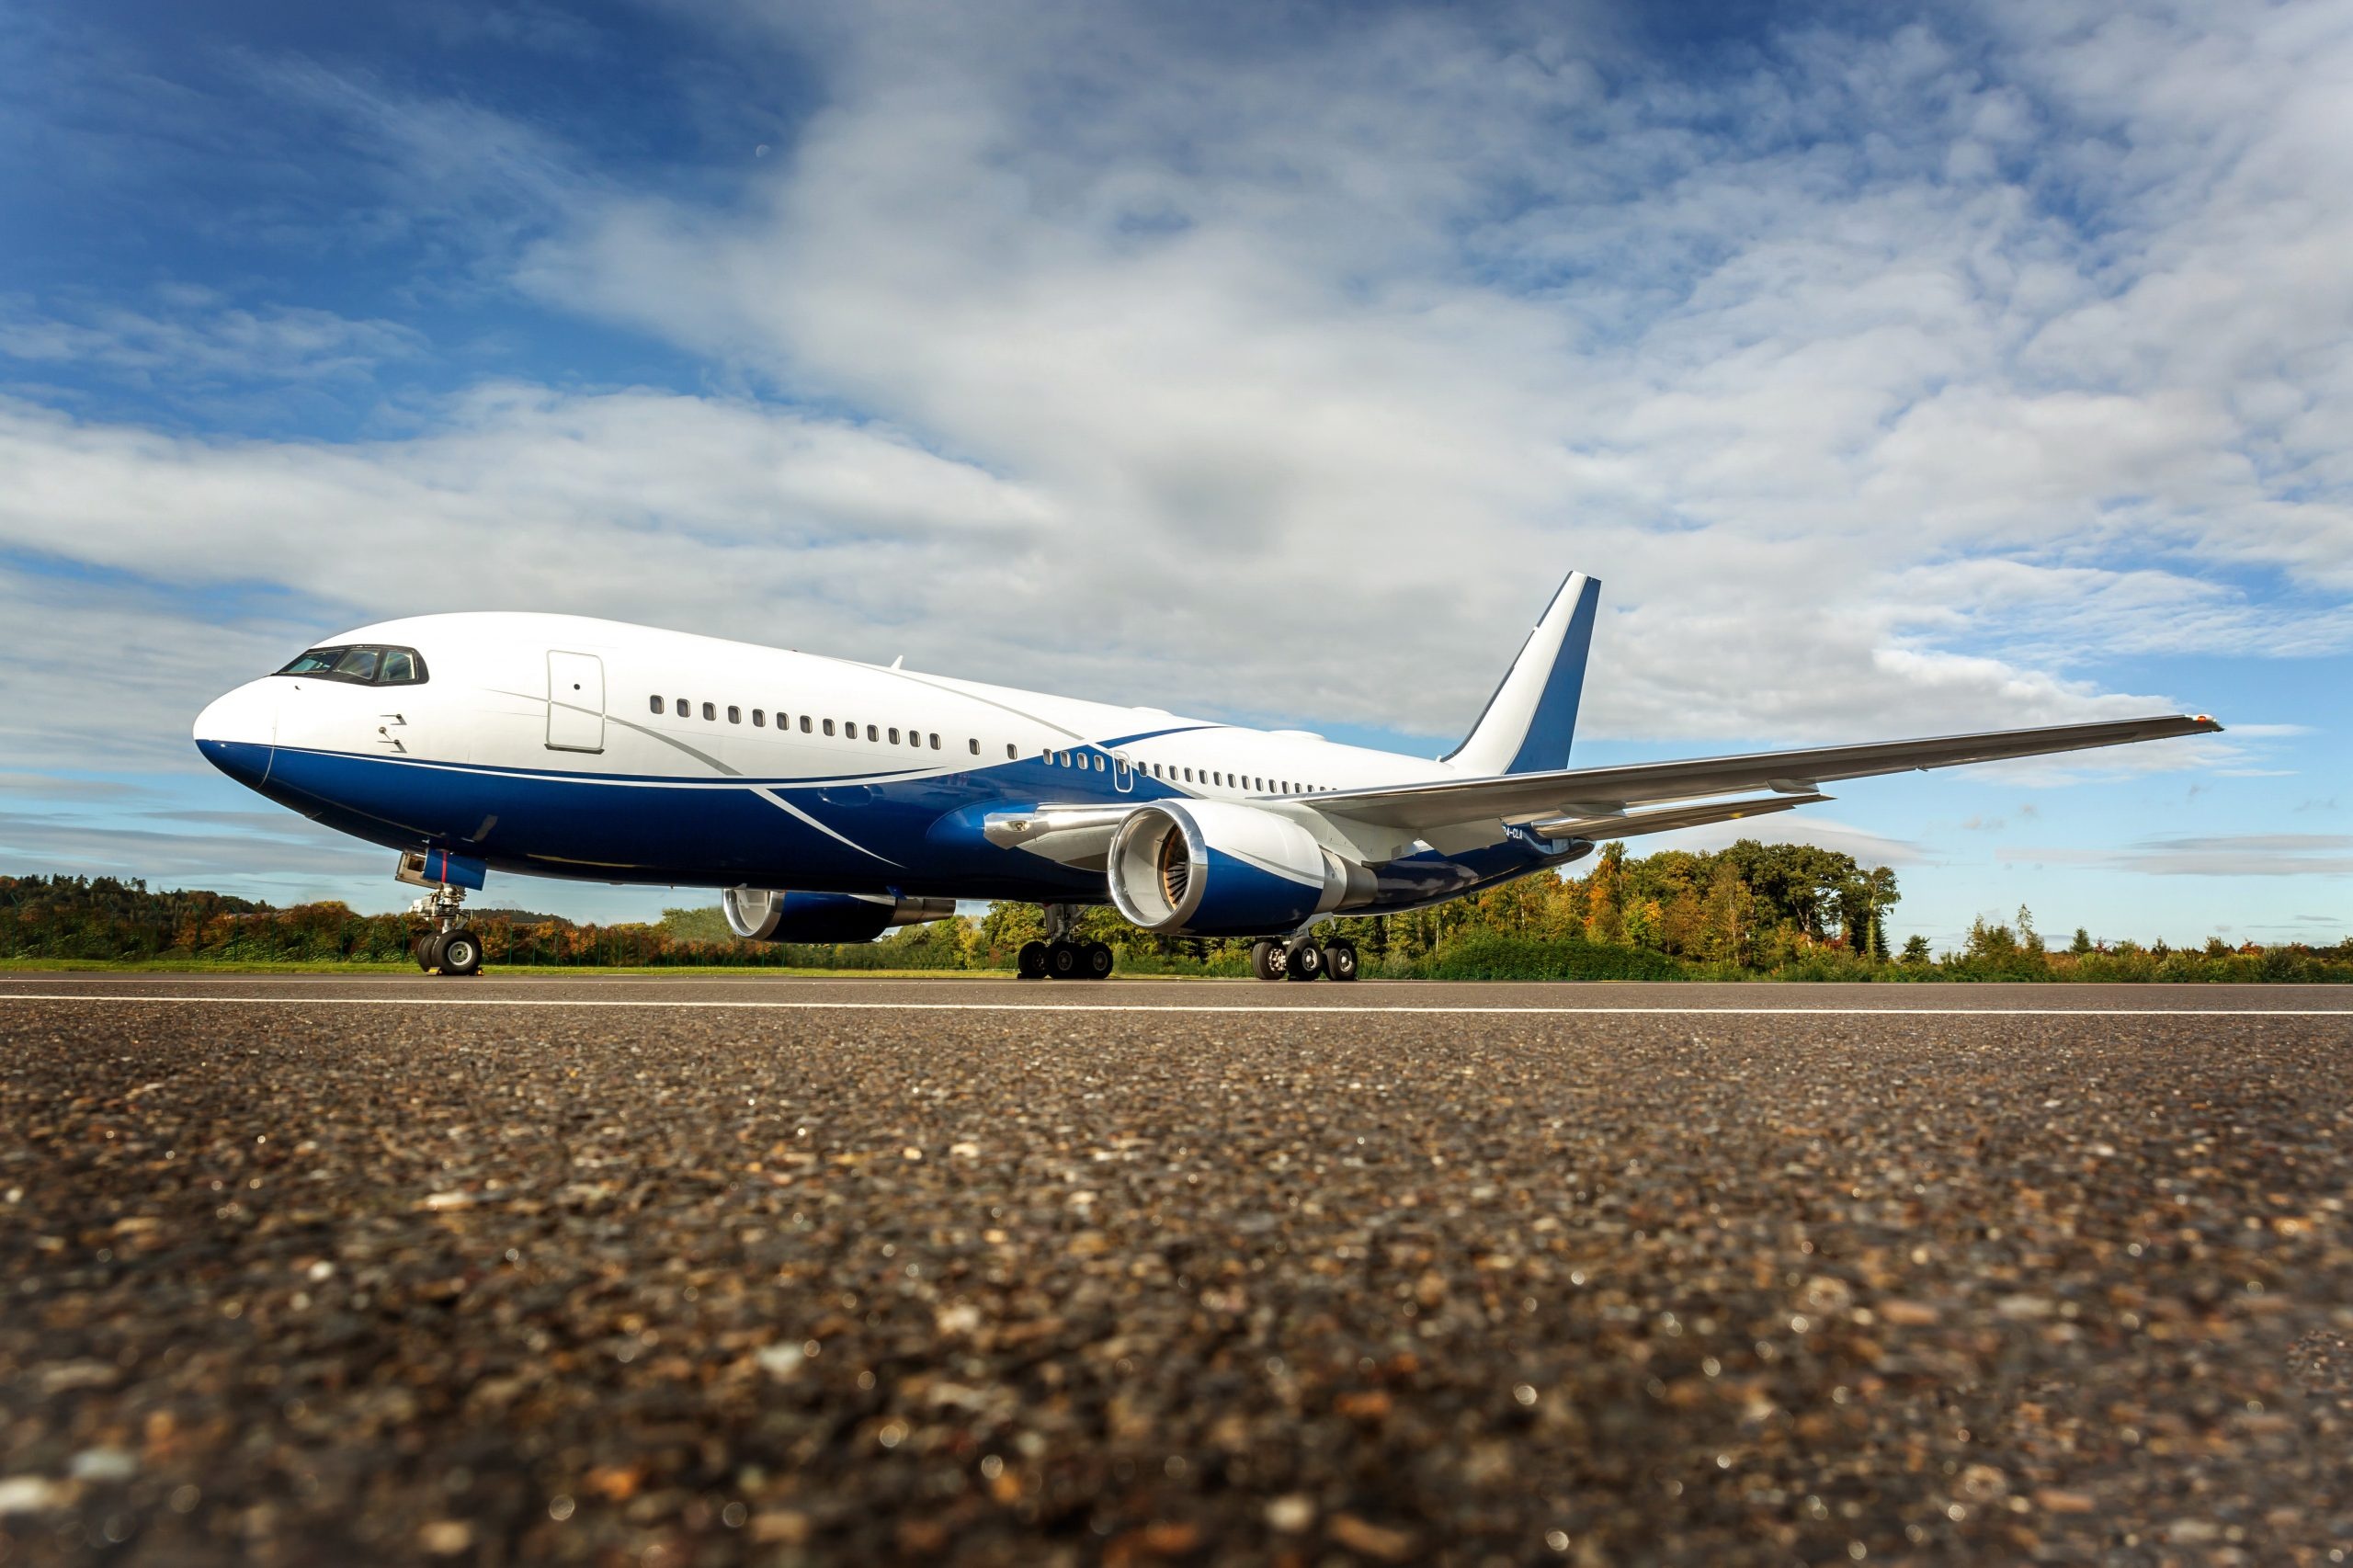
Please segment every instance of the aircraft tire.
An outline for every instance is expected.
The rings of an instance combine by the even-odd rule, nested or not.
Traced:
[[[1268,939],[1261,939],[1254,943],[1251,949],[1251,967],[1255,977],[1263,982],[1281,981],[1285,976],[1284,951],[1281,944]]]
[[[1065,939],[1048,944],[1046,953],[1046,971],[1049,977],[1058,981],[1083,978],[1081,943]]]
[[[1291,981],[1312,982],[1322,977],[1324,971],[1322,949],[1310,940],[1285,951],[1285,978]]]
[[[438,932],[428,932],[415,938],[409,946],[412,955],[421,970],[430,974],[437,966]]]
[[[470,976],[478,972],[483,963],[483,949],[480,937],[469,929],[458,927],[441,935],[436,943],[438,971],[445,976]]]
[[[1324,946],[1322,956],[1326,978],[1336,983],[1352,983],[1358,978],[1358,961],[1357,950],[1352,943],[1345,940],[1336,940]]]
[[[1082,944],[1080,977],[1094,981],[1108,980],[1115,965],[1115,954],[1106,943],[1088,941]]]
[[[1017,956],[1017,977],[1022,981],[1047,979],[1047,944],[1042,941],[1031,941],[1022,945]]]

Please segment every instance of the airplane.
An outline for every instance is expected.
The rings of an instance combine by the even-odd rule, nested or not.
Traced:
[[[1150,933],[1253,938],[1252,971],[1261,980],[1356,979],[1354,946],[1320,931],[1333,917],[1414,911],[1580,859],[1604,842],[1820,804],[1828,781],[2220,732],[2212,718],[2182,714],[1758,754],[1578,768],[1568,767],[1600,585],[1579,572],[1561,584],[1463,743],[1436,760],[1330,742],[1304,730],[1261,730],[614,621],[547,613],[455,612],[386,620],[337,636],[207,705],[192,727],[200,754],[231,778],[326,826],[400,853],[395,878],[426,890],[415,957],[428,973],[474,974],[483,951],[461,908],[491,869],[614,883],[715,887],[736,935],[759,941],[864,942],[896,926],[949,918],[959,899],[1040,903],[1047,934],[1018,952],[1021,979],[1104,979],[1114,966],[1108,947],[1073,935],[1079,912],[1106,903]]]

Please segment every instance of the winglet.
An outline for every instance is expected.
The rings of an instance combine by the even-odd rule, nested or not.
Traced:
[[[1485,777],[1556,770],[1567,767],[1599,593],[1598,581],[1574,572],[1564,580],[1463,744],[1443,759],[1465,775]]]

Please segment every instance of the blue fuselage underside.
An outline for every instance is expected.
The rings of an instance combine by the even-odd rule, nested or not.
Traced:
[[[985,814],[1039,807],[1138,803],[1183,794],[1138,770],[1122,789],[1110,775],[1032,758],[945,774],[888,775],[814,784],[743,778],[716,782],[507,768],[206,739],[199,747],[222,772],[324,826],[394,849],[447,848],[503,871],[620,883],[707,887],[745,886],[860,893],[1087,903],[1108,902],[1104,873],[991,843],[980,831]],[[1353,914],[1418,908],[1575,858],[1591,848],[1514,833],[1493,844],[1449,855],[1425,848],[1380,868],[1381,902]]]

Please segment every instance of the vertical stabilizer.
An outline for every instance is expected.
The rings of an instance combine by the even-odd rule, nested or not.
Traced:
[[[1562,769],[1568,764],[1600,585],[1582,573],[1574,573],[1563,583],[1464,743],[1444,760],[1467,776],[1486,777]]]

